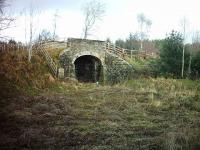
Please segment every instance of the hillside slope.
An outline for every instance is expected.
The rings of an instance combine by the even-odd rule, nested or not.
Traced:
[[[9,89],[18,90],[16,89],[27,90],[32,88],[37,89],[43,89],[49,86],[49,79],[52,78],[52,77],[46,64],[41,57],[37,55],[33,55],[31,62],[31,63],[28,62],[27,53],[24,51],[9,51],[11,52],[7,52],[1,53],[0,58],[0,83],[1,92],[5,91]]]

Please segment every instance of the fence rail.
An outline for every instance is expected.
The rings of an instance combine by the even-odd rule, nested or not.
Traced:
[[[131,58],[135,58],[137,57],[142,58],[149,57],[153,57],[155,56],[154,53],[149,53],[145,51],[137,50],[135,50],[125,49],[110,43],[106,43],[106,51],[107,51],[111,53],[115,54],[122,58],[127,58],[125,57]]]
[[[48,65],[54,76],[55,77],[59,76],[58,75],[58,66],[56,62],[54,61],[50,55],[47,50],[53,49],[54,50],[62,48],[66,48],[70,47],[70,43],[65,41],[47,41],[39,43],[39,45],[35,46],[38,48],[36,48],[39,53],[43,55],[43,56],[46,60]]]
[[[57,71],[58,69],[56,64],[53,60],[49,54],[45,49],[44,45],[42,44],[36,44],[38,45],[34,45],[33,48],[33,52],[36,51],[40,53],[46,60],[49,67],[55,77],[57,76]],[[6,43],[0,43],[0,52],[16,51],[18,50],[19,51],[27,50],[28,48],[29,47],[22,44],[14,43],[8,43],[4,42]]]
[[[0,43],[0,52],[13,51],[26,50],[27,48],[28,47],[24,44],[12,43]]]
[[[54,77],[57,77],[58,70],[58,66],[57,65],[51,57],[50,55],[46,50],[45,44],[47,43],[43,44],[45,43],[40,43],[36,50],[38,51],[36,52],[39,52],[45,59],[47,63],[47,64],[49,67]]]

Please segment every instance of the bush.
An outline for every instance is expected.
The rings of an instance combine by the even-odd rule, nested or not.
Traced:
[[[160,72],[163,74],[170,74],[174,77],[179,77],[181,73],[182,62],[182,58],[183,42],[182,36],[181,34],[174,31],[172,31],[172,33],[162,42],[160,52]],[[188,66],[188,64],[189,54],[187,50],[185,52],[185,66]],[[184,72],[185,70],[186,72],[186,67],[185,68]]]
[[[192,59],[191,66],[191,72],[190,76],[191,78],[195,78],[195,79],[200,77],[200,51],[196,53],[195,53]]]

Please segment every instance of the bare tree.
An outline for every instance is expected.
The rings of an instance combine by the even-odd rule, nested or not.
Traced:
[[[93,0],[89,2],[84,5],[83,10],[85,18],[84,23],[84,39],[85,39],[90,35],[90,31],[93,29],[96,22],[102,19],[103,15],[105,12],[105,8],[104,4],[101,3],[95,0]]]
[[[183,43],[182,58],[182,63],[181,74],[182,79],[184,75],[185,60],[185,50],[186,36],[186,26],[188,22],[187,21],[186,17],[182,17],[184,18],[181,20],[182,31],[183,30],[182,32],[183,36]]]
[[[24,16],[24,35],[25,43],[27,46],[27,11],[25,7],[20,13],[21,16],[25,15]]]
[[[0,12],[3,13],[3,8],[5,5],[5,0],[0,0]]]
[[[144,39],[143,27],[145,22],[145,18],[144,14],[138,14],[137,19],[138,22],[140,27],[140,49],[143,50],[143,37]]]
[[[146,16],[142,13],[137,15],[137,20],[139,25],[140,31],[140,49],[143,50],[143,42],[144,38],[148,36],[147,33],[148,35],[149,29],[150,28],[152,23],[150,19],[146,18]]]
[[[51,34],[51,32],[45,29],[43,29],[41,33],[39,35],[38,39],[36,41],[38,40],[38,42],[41,41],[45,41],[54,40],[54,38],[55,38],[53,34]]]
[[[29,27],[29,33],[30,31],[29,36],[29,40],[28,55],[28,61],[31,62],[32,52],[32,48],[33,34],[33,6],[31,2],[30,6],[30,10],[29,14],[30,18]]]
[[[193,45],[194,44],[198,43],[199,45],[200,41],[200,31],[195,31],[194,33],[193,31],[192,40]]]
[[[55,41],[56,36],[57,22],[57,18],[59,17],[58,12],[58,11],[57,9],[54,15],[53,26],[53,38]]]
[[[7,29],[11,27],[11,25],[10,27],[11,23],[15,20],[14,19],[10,17],[5,14],[4,10],[3,10],[6,5],[6,3],[5,5],[6,0],[0,0],[0,32],[2,31]],[[1,33],[0,34],[0,38],[5,38],[5,36],[2,36]]]

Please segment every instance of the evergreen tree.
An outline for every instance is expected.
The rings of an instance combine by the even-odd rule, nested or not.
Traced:
[[[200,51],[199,51],[195,53],[192,59],[191,65],[192,63],[191,68],[191,76],[194,78],[199,78],[200,76]]]
[[[162,43],[160,51],[160,56],[161,68],[161,72],[165,74],[171,75],[176,77],[180,76],[181,69],[182,63],[182,58],[183,40],[182,36],[180,33],[173,31],[172,32],[166,39],[165,37],[165,39]],[[189,55],[187,51],[185,53],[185,60],[187,60]],[[185,63],[188,63],[188,61],[185,61]],[[189,64],[184,64],[187,65]],[[184,71],[186,71],[185,69]]]

